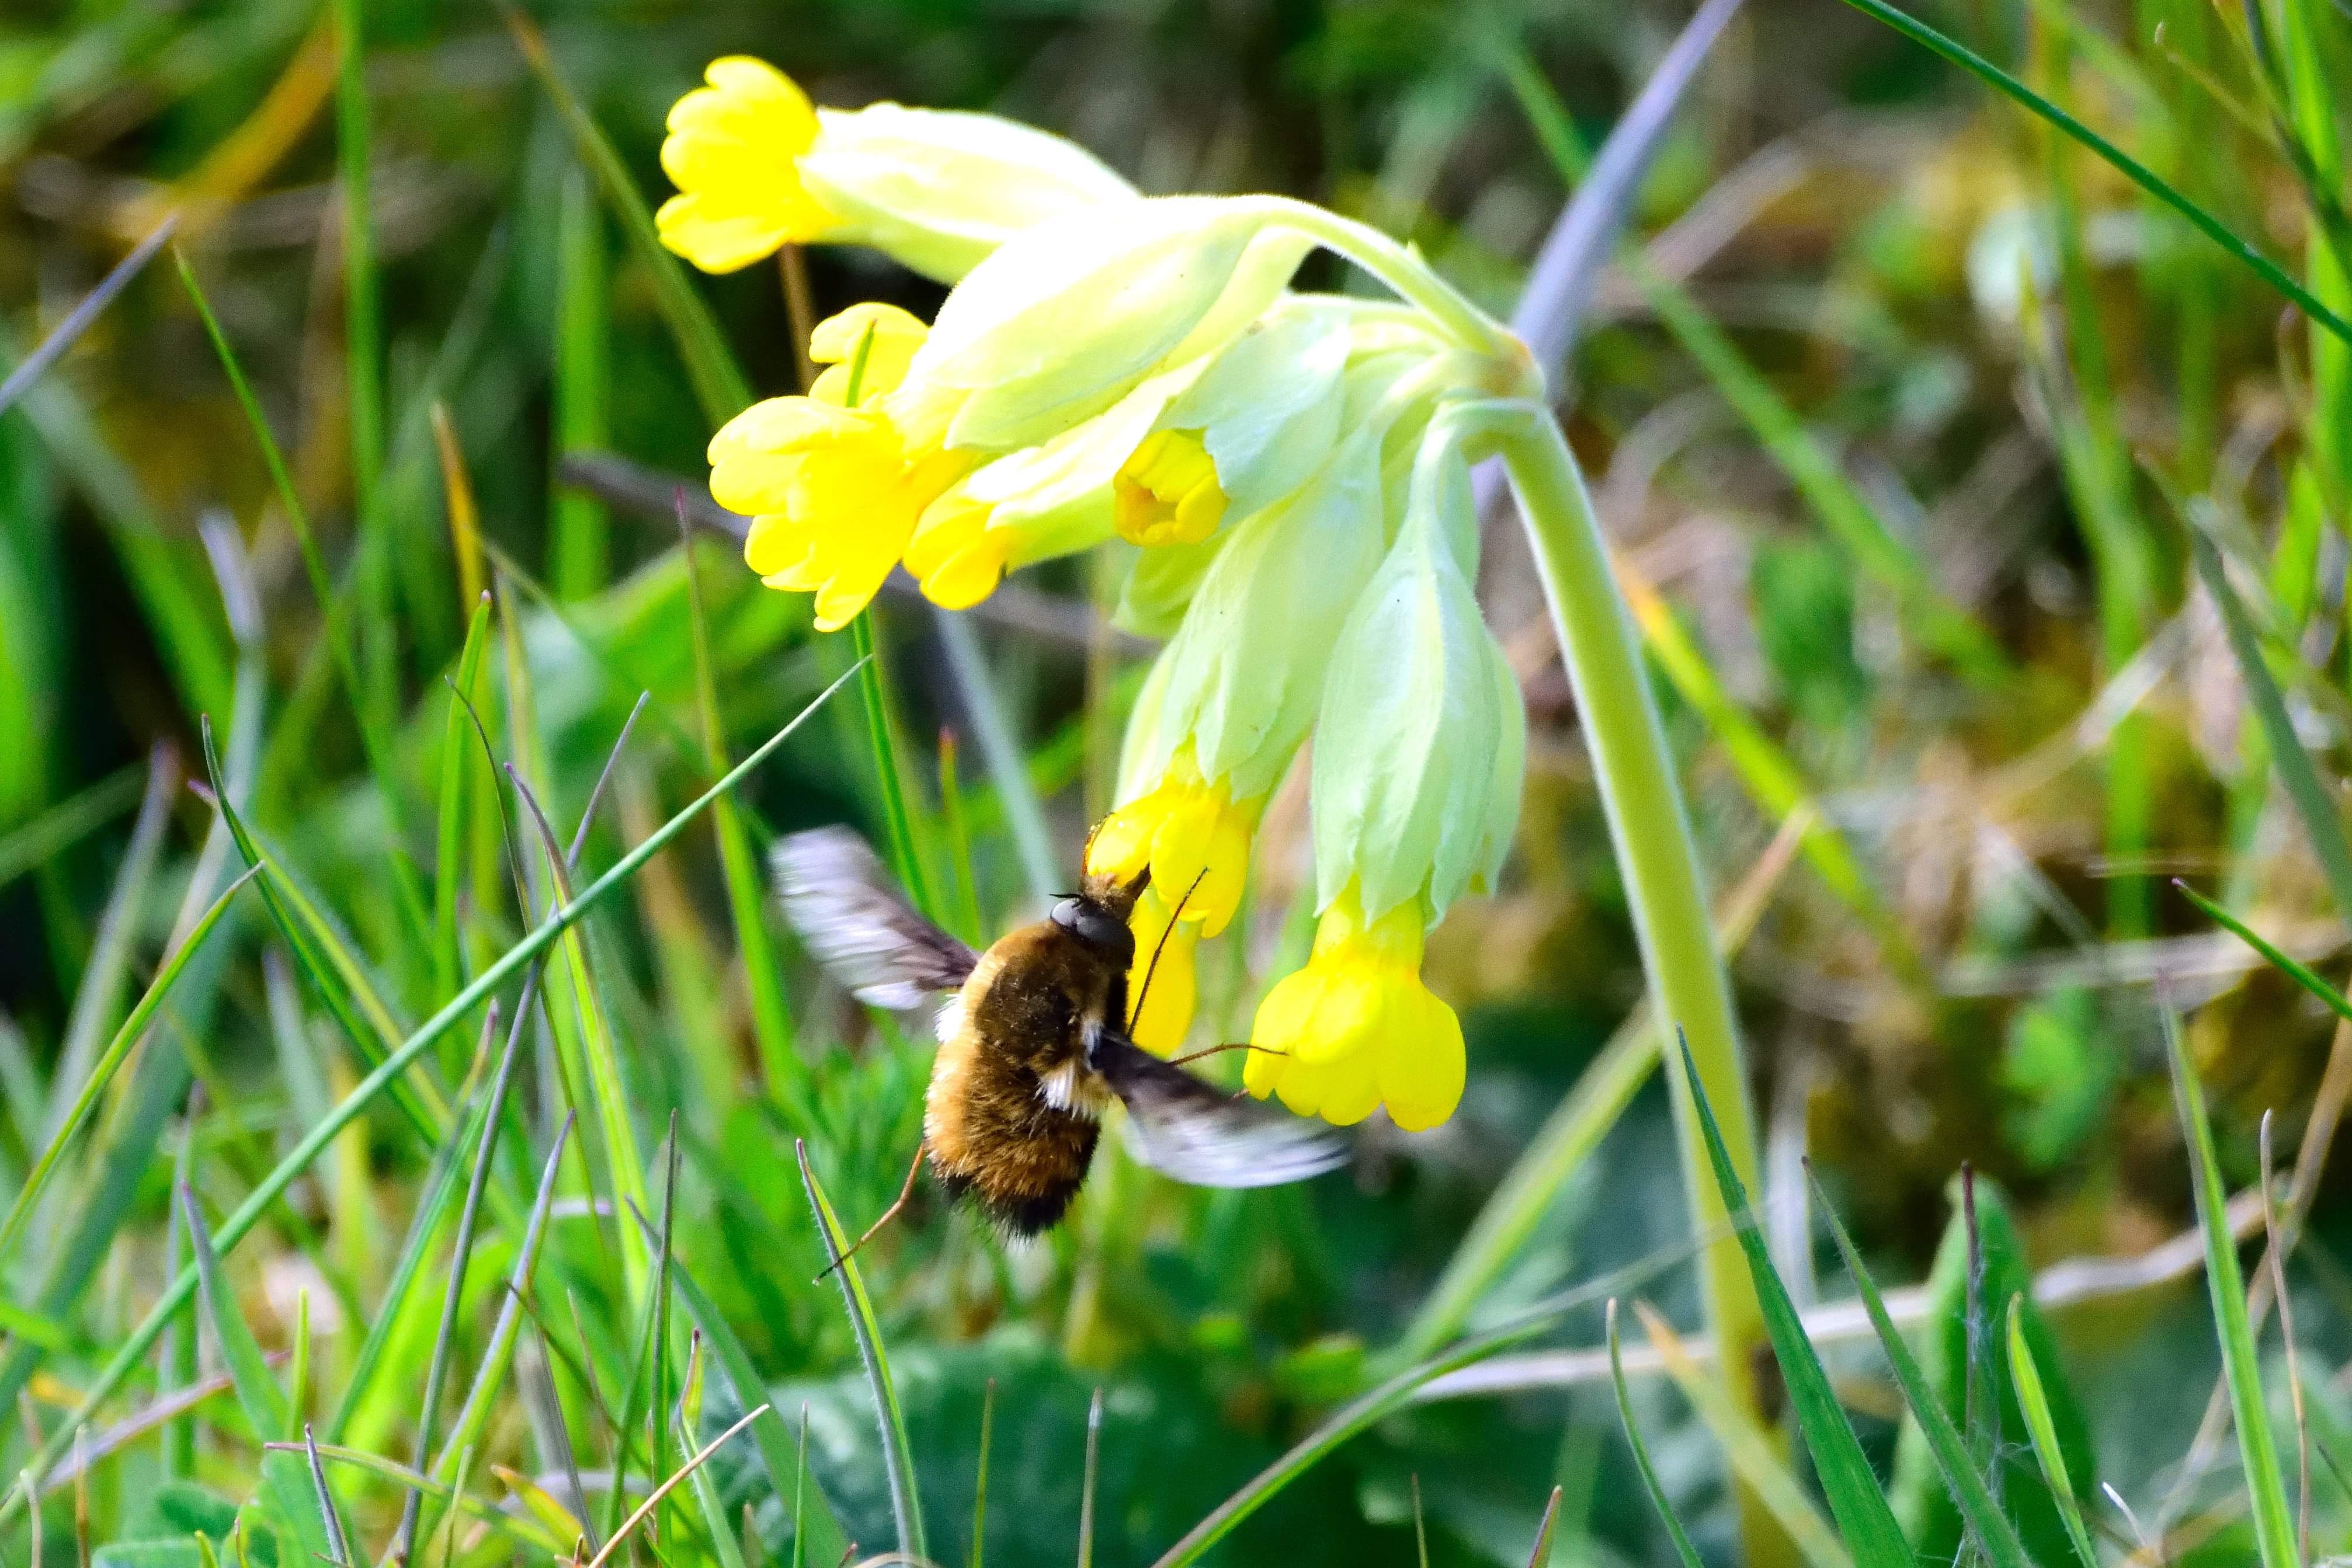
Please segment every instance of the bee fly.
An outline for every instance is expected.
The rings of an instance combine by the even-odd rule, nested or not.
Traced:
[[[1129,919],[1150,873],[1129,883],[1087,874],[1077,894],[1057,901],[1045,920],[1017,928],[980,954],[918,915],[862,838],[842,827],[789,835],[774,850],[772,864],[785,913],[814,955],[866,1004],[900,1011],[945,995],[936,1023],[940,1045],[927,1092],[923,1138],[899,1197],[859,1242],[877,1232],[908,1201],[925,1157],[950,1197],[969,1197],[1009,1233],[1031,1237],[1058,1222],[1085,1179],[1097,1143],[1100,1115],[1114,1097],[1129,1109],[1132,1150],[1142,1163],[1187,1184],[1246,1188],[1298,1180],[1337,1166],[1346,1150],[1332,1132],[1227,1093],[1132,1043],[1127,979],[1136,951]]]

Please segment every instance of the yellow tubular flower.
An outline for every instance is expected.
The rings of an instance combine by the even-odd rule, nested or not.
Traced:
[[[707,86],[686,94],[670,109],[661,165],[681,193],[667,200],[656,213],[656,226],[665,246],[707,272],[738,271],[789,243],[823,240],[839,222],[803,184],[796,164],[818,137],[818,118],[805,95],[792,80],[761,60],[731,56],[712,62],[706,70]]]
[[[1256,1014],[1244,1074],[1245,1088],[1260,1100],[1275,1093],[1294,1112],[1345,1126],[1360,1121],[1383,1103],[1398,1127],[1417,1132],[1443,1124],[1457,1107],[1465,1080],[1465,1056],[1462,1030],[1454,1012],[1423,984],[1418,973],[1423,937],[1423,910],[1416,901],[1402,904],[1367,925],[1355,891],[1351,886],[1324,913],[1308,964],[1270,990]]]
[[[836,631],[862,611],[898,559],[923,509],[970,466],[970,458],[909,444],[895,423],[882,396],[897,384],[923,334],[920,322],[890,306],[862,305],[819,326],[812,339],[812,355],[838,361],[820,377],[812,396],[766,399],[729,422],[710,442],[711,493],[720,505],[753,517],[745,546],[745,560],[772,589],[814,592],[816,629]],[[856,406],[845,406],[852,373],[862,375]]]
[[[1196,1003],[1196,953],[1202,928],[1190,919],[1176,920],[1170,902],[1155,888],[1148,890],[1138,902],[1131,923],[1137,950],[1129,978],[1131,1039],[1145,1049],[1163,1058],[1174,1055],[1189,1031]]]
[[[1158,430],[1147,437],[1123,465],[1114,482],[1115,519],[1118,535],[1131,543],[1146,547],[1198,543],[1213,534],[1226,510],[1227,499],[1200,430]]]
[[[1204,783],[1188,754],[1179,755],[1157,786],[1113,811],[1098,828],[1087,849],[1087,868],[1089,873],[1131,879],[1149,865],[1153,892],[1167,901],[1184,923],[1198,925],[1203,935],[1214,936],[1231,921],[1243,894],[1257,801],[1234,802],[1223,783]]]
[[[656,215],[664,245],[708,272],[736,271],[789,243],[827,242],[872,246],[937,281],[954,283],[1006,239],[1038,222],[1077,209],[1135,200],[1132,187],[1085,151],[1057,136],[994,116],[875,104],[854,111],[815,110],[792,79],[758,59],[730,56],[707,68],[708,86],[688,93],[671,109],[662,165],[680,191]]]

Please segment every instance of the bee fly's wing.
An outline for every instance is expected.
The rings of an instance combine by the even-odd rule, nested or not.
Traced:
[[[1096,1040],[1091,1061],[1096,1071],[1129,1108],[1130,1145],[1140,1162],[1174,1178],[1196,1186],[1234,1188],[1278,1185],[1308,1177],[1338,1166],[1347,1158],[1347,1145],[1335,1130],[1246,1100],[1236,1100],[1181,1068],[1152,1056],[1121,1036],[1105,1030]]]
[[[830,827],[788,835],[772,852],[772,868],[785,915],[810,950],[833,975],[866,1004],[898,1011],[921,1006],[934,994],[960,990],[978,961],[972,948],[933,925],[911,906],[867,843],[849,828]]]

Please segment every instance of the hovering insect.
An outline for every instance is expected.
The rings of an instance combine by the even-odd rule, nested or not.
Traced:
[[[1015,929],[982,954],[923,919],[897,887],[870,847],[849,829],[825,828],[787,836],[773,851],[772,867],[785,913],[811,950],[863,1002],[898,1010],[946,995],[936,1021],[940,1047],[927,1092],[923,1138],[899,1197],[865,1236],[876,1233],[908,1202],[925,1157],[950,1197],[969,1197],[1006,1230],[1025,1238],[1056,1224],[1085,1180],[1098,1140],[1100,1115],[1114,1097],[1129,1108],[1132,1147],[1140,1162],[1185,1183],[1223,1188],[1286,1184],[1329,1169],[1345,1158],[1345,1146],[1332,1131],[1226,1093],[1135,1045],[1129,1036],[1128,975],[1136,953],[1129,919],[1150,873],[1129,883],[1087,874],[1077,894],[1055,903],[1047,919]]]

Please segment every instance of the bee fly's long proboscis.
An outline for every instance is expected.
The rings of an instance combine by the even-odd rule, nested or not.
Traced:
[[[982,953],[934,926],[904,897],[865,840],[839,826],[793,834],[778,842],[772,863],[785,914],[813,954],[865,1003],[902,1011],[944,996],[937,1019],[939,1047],[926,1096],[922,1155],[950,1196],[968,1199],[1011,1235],[1031,1237],[1058,1222],[1085,1181],[1097,1148],[1103,1113],[1115,1099],[1129,1110],[1129,1143],[1140,1162],[1189,1184],[1224,1187],[1266,1186],[1306,1178],[1344,1162],[1348,1145],[1334,1130],[1232,1095],[1139,1048],[1130,1039],[1127,977],[1136,954],[1129,918],[1149,874],[1128,883],[1089,875],[1043,920],[1013,930]]]

